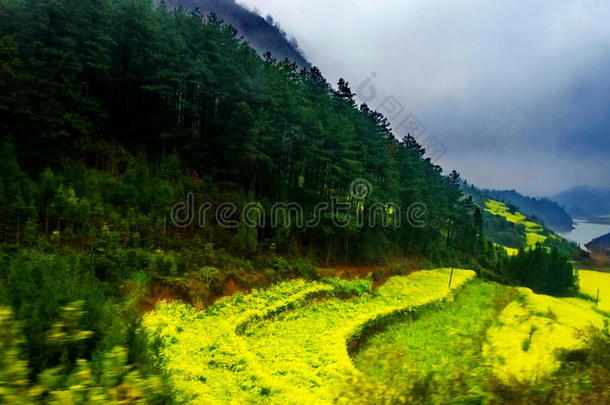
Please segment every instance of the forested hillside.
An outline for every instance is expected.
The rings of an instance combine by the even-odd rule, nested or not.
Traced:
[[[534,198],[525,196],[513,190],[484,190],[491,198],[517,206],[525,214],[529,216],[538,218],[547,226],[557,232],[568,232],[573,229],[573,220],[568,213],[555,202],[545,198]]]
[[[262,54],[270,52],[278,59],[287,58],[302,67],[311,67],[294,37],[290,39],[275,20],[270,16],[263,17],[239,4],[234,0],[165,0],[167,4],[173,7],[180,7],[187,11],[193,11],[198,10],[203,16],[213,13],[235,28],[253,48]]]
[[[525,215],[525,211],[518,206],[500,199],[495,200],[492,193],[487,190],[481,190],[472,185],[464,183],[462,189],[465,195],[473,199],[475,203],[483,208],[483,230],[488,239],[502,246],[512,249],[521,249],[532,248],[539,244],[547,248],[556,249],[566,256],[573,257],[580,249],[573,243],[567,241],[560,237],[535,216],[531,215]]]
[[[390,270],[369,275],[377,281],[418,268],[465,266],[487,278],[563,295],[574,291],[574,276],[560,243],[526,244],[533,229],[498,218],[521,243],[519,256],[511,258],[484,234],[485,202],[463,194],[460,175],[433,164],[414,137],[396,138],[385,116],[357,103],[348,82],[342,79],[333,88],[316,67],[301,68],[294,62],[261,55],[215,15],[204,16],[144,0],[0,0],[0,349],[0,400],[16,403],[168,403],[171,391],[149,341],[141,340],[141,318],[161,301],[182,301],[202,310],[224,295],[248,291],[289,279],[321,279],[320,267],[376,265]],[[344,288],[340,279],[333,288],[343,299],[368,282],[360,279]],[[292,303],[280,292],[278,308]],[[272,215],[280,203],[282,215]],[[437,283],[445,287],[445,275]]]
[[[360,209],[353,203],[351,215],[378,202],[400,206],[404,215],[415,202],[426,209],[421,215],[422,225],[389,229],[378,226],[359,230],[348,214],[346,226],[336,227],[323,217],[316,229],[268,228],[238,231],[241,251],[254,252],[272,239],[280,251],[299,245],[324,258],[376,260],[383,254],[425,254],[434,257],[439,250],[461,252],[469,256],[486,250],[477,220],[477,207],[460,193],[457,173],[446,178],[412,137],[396,140],[385,118],[364,105],[356,106],[349,84],[342,80],[334,91],[316,68],[300,70],[291,62],[260,57],[217,18],[152,7],[148,1],[69,1],[5,2],[2,17],[2,131],[12,146],[4,144],[7,169],[24,174],[7,177],[5,205],[8,214],[3,217],[3,236],[5,241],[19,241],[27,224],[42,226],[45,235],[57,230],[67,238],[82,238],[105,222],[112,230],[118,225],[104,206],[113,206],[117,215],[145,216],[151,230],[138,232],[149,248],[163,247],[155,239],[171,203],[185,200],[187,192],[195,192],[198,202],[227,198],[238,205],[256,201],[264,205],[279,201],[300,203],[309,219],[318,203],[327,201],[350,202],[350,185],[359,178],[368,181],[371,192]],[[98,170],[96,182],[126,182],[125,196],[113,196],[120,188],[102,192],[82,181],[87,169]],[[78,205],[78,217],[72,217],[56,199],[61,195]],[[185,234],[188,230],[166,229],[167,236]]]
[[[595,252],[599,252],[608,256],[608,252],[610,251],[610,234],[606,234],[593,240],[586,245],[587,248]]]

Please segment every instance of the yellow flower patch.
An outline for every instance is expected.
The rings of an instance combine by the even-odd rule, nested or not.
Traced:
[[[579,270],[579,279],[581,292],[588,295],[593,298],[596,298],[599,288],[599,309],[610,313],[610,273],[596,272],[598,271]]]
[[[231,403],[239,404],[256,403],[294,404],[309,403],[333,403],[337,385],[359,374],[348,355],[348,342],[362,331],[363,327],[393,314],[410,310],[448,298],[453,290],[448,287],[450,269],[440,269],[432,271],[420,271],[405,277],[393,277],[374,293],[348,299],[340,299],[333,296],[329,285],[298,280],[282,283],[266,291],[256,291],[247,296],[239,295],[225,298],[204,312],[198,312],[188,305],[179,303],[164,303],[143,320],[143,329],[150,344],[156,348],[157,362],[168,376],[177,400],[198,404]],[[475,273],[467,270],[455,270],[451,287],[456,288],[475,277]]]
[[[520,288],[521,297],[507,306],[498,319],[498,324],[488,330],[488,340],[484,348],[484,354],[489,360],[497,377],[507,381],[516,380],[520,382],[528,382],[535,381],[557,370],[560,364],[556,354],[559,349],[578,349],[584,344],[578,336],[578,330],[589,326],[602,327],[605,317],[593,310],[591,302],[576,298],[557,298],[536,294],[525,288]]]

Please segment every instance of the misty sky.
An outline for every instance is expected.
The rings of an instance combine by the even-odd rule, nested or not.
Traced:
[[[420,135],[423,142],[430,134],[444,145],[446,152],[437,162],[447,171],[456,168],[469,182],[488,188],[516,189],[531,195],[550,195],[577,185],[610,186],[610,2],[595,0],[447,0],[443,1],[429,0],[240,0],[242,4],[273,16],[287,33],[296,38],[312,64],[319,66],[329,81],[335,83],[340,76],[349,81],[354,91],[361,87],[359,97],[392,118],[396,132],[402,132],[401,122],[411,113],[425,126],[426,132]],[[405,108],[401,115],[397,105],[392,112],[387,98],[392,96]],[[361,85],[373,72],[375,77]]]

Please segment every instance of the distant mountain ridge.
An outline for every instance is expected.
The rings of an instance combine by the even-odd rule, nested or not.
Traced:
[[[536,217],[542,221],[547,226],[556,232],[570,232],[573,228],[573,219],[557,202],[544,198],[535,198],[523,195],[514,190],[482,190],[493,199],[505,202],[518,207],[520,211],[528,216]]]
[[[588,219],[610,214],[610,189],[604,189],[585,186],[580,186],[558,194],[551,198],[560,204],[574,217]]]
[[[277,59],[283,59],[287,58],[301,67],[310,67],[310,64],[300,49],[296,40],[288,37],[271,16],[265,18],[241,5],[234,0],[164,0],[170,8],[180,8],[191,11],[198,9],[204,16],[212,12],[237,30],[252,47],[262,54],[269,52]]]

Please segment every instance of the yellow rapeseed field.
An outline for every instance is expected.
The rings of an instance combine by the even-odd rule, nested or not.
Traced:
[[[532,382],[555,371],[560,364],[556,354],[559,349],[578,349],[584,344],[578,336],[578,331],[588,326],[603,327],[605,317],[594,310],[592,302],[576,298],[557,298],[533,293],[530,289],[520,287],[520,297],[508,305],[499,317],[498,324],[488,330],[488,339],[484,349],[484,354],[490,362],[497,377],[507,381]]]
[[[610,273],[606,273],[586,270],[578,270],[581,293],[582,292],[596,299],[599,288],[599,309],[610,313]]]
[[[511,213],[508,206],[504,203],[493,200],[487,200],[485,210],[490,213],[490,214],[503,217],[507,221],[517,225],[523,225],[526,232],[526,236],[527,246],[532,247],[539,243],[544,243],[549,236],[543,235],[544,229],[540,224],[527,220],[526,216],[519,212]]]
[[[405,277],[393,277],[374,293],[348,298],[333,294],[333,288],[327,284],[297,280],[283,283],[264,291],[256,291],[246,296],[239,294],[222,300],[202,313],[183,303],[164,303],[143,319],[143,327],[147,339],[157,356],[156,360],[168,377],[177,401],[198,404],[232,403],[315,404],[329,404],[341,399],[336,397],[338,385],[360,374],[354,366],[348,353],[348,342],[365,327],[394,314],[411,311],[452,296],[448,285],[450,269],[440,269],[431,271],[420,271]],[[452,287],[456,288],[475,277],[475,272],[455,269]]]

